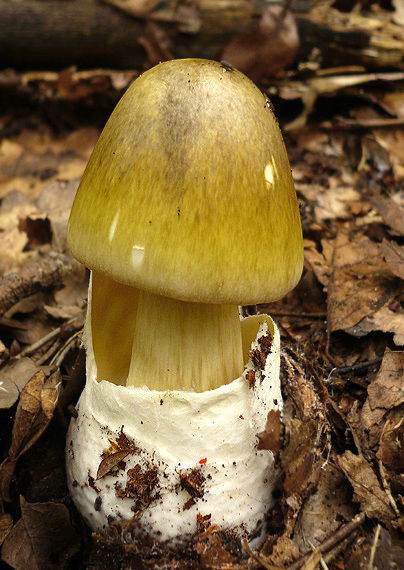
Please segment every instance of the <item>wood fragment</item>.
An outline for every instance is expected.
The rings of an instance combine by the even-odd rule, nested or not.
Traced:
[[[336,532],[322,543],[318,548],[319,552],[322,554],[329,552],[332,548],[350,536],[358,527],[362,525],[365,520],[365,513],[360,513],[348,523],[344,525]],[[291,565],[287,567],[287,570],[300,570],[312,554],[312,551],[305,554]]]
[[[67,275],[71,268],[70,262],[66,256],[57,252],[53,252],[38,262],[26,266],[20,272],[7,274],[0,281],[0,317],[4,315],[10,308],[23,298],[33,295],[41,291],[59,286],[62,282],[63,278]]]

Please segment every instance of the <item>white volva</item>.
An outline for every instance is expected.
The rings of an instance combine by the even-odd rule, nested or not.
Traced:
[[[147,388],[125,387],[105,381],[98,382],[90,329],[91,318],[87,319],[86,341],[87,355],[87,383],[77,407],[78,417],[71,422],[67,439],[67,475],[71,493],[79,510],[94,530],[100,530],[115,519],[130,519],[135,515],[144,530],[162,540],[175,540],[185,538],[196,531],[197,515],[211,515],[210,522],[248,539],[252,546],[259,544],[265,533],[265,515],[273,503],[272,492],[277,479],[271,451],[257,450],[258,434],[265,430],[268,412],[282,407],[279,374],[280,360],[278,328],[266,314],[242,320],[244,348],[261,350],[258,339],[269,334],[274,338],[263,371],[249,359],[241,376],[230,383],[213,390],[198,393],[189,391],[155,391]]]

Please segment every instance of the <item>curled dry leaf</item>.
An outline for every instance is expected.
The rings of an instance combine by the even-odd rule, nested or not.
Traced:
[[[55,371],[48,379],[42,369],[31,378],[22,391],[16,413],[12,435],[12,440],[8,456],[0,466],[0,492],[5,499],[9,500],[9,486],[19,457],[33,446],[45,430],[53,416],[53,413],[57,403],[61,382],[61,376],[59,371]]]
[[[8,535],[3,545],[2,552],[2,560],[16,570],[43,570],[49,567],[51,557],[57,555],[66,559],[78,550],[78,538],[70,522],[69,512],[65,505],[53,503],[28,503],[21,497],[21,518]]]

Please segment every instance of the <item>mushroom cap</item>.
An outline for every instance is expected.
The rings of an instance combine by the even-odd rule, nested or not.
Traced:
[[[89,268],[107,274],[111,279],[157,294],[181,300],[210,303],[255,304],[279,299],[296,285],[301,275],[303,263],[302,233],[298,205],[289,163],[280,130],[268,100],[252,82],[241,73],[217,62],[199,59],[166,61],[142,74],[130,87],[115,108],[96,145],[85,171],[74,201],[68,227],[68,243],[73,255]]]

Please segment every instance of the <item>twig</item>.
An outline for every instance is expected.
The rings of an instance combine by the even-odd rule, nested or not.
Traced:
[[[23,298],[27,297],[45,289],[51,288],[60,284],[65,276],[72,268],[68,259],[65,255],[56,252],[52,252],[45,258],[37,262],[26,266],[18,273],[11,273],[3,277],[0,281],[0,317],[4,315],[10,308]]]
[[[381,525],[379,523],[376,528],[374,538],[371,549],[368,567],[368,570],[376,570],[374,566],[373,565],[376,552],[377,548],[377,545],[381,529]]]
[[[58,337],[62,330],[65,326],[71,324],[81,316],[83,315],[80,313],[67,321],[62,327],[58,327],[40,339],[36,342],[22,350],[15,358],[19,359],[26,356],[31,356],[40,349],[44,345]]]
[[[393,128],[404,125],[404,118],[394,118],[358,120],[347,119],[342,117],[336,117],[337,122],[336,128],[340,127],[341,129],[362,130],[385,128],[393,127]]]
[[[380,358],[379,358],[350,366],[344,367],[337,367],[331,370],[330,376],[331,376],[335,373],[341,374],[345,374],[351,372],[353,372],[365,369],[377,364],[381,363],[383,359],[381,356]]]
[[[282,10],[282,11],[279,18],[280,18],[280,21],[283,21],[286,17],[287,14],[290,9],[291,3],[292,0],[285,0]]]
[[[71,345],[83,331],[79,330],[70,337],[62,347],[51,360],[50,364],[56,366],[57,368],[60,367],[63,362],[64,359],[71,348]]]
[[[365,515],[362,513],[356,515],[352,521],[343,526],[331,536],[322,543],[318,548],[322,555],[328,552],[335,546],[344,540],[352,534],[352,532],[362,525],[365,520]],[[300,570],[304,565],[309,558],[311,554],[311,552],[305,554],[299,559],[292,564],[293,565],[288,566],[287,570]]]

